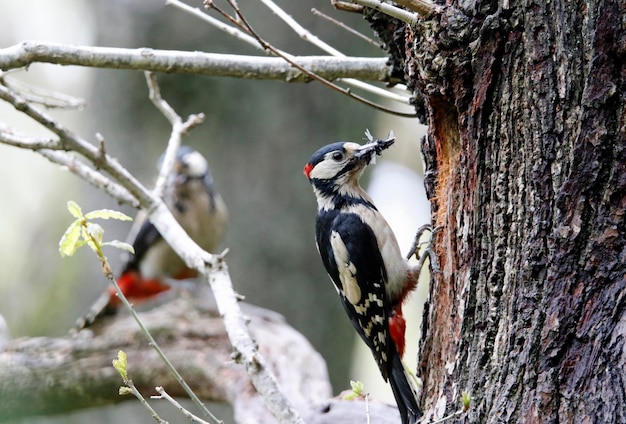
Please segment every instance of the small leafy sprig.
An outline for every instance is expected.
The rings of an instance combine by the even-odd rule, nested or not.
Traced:
[[[172,373],[188,395],[200,409],[216,423],[223,424],[223,422],[210,412],[171,363],[138,316],[135,310],[129,302],[115,279],[107,258],[102,251],[102,247],[107,245],[119,248],[134,253],[133,247],[127,243],[116,240],[108,242],[103,241],[104,230],[100,225],[90,221],[92,219],[113,219],[125,221],[129,221],[133,219],[120,212],[106,209],[95,210],[85,214],[77,203],[69,200],[67,206],[70,213],[76,218],[66,230],[59,243],[59,250],[62,257],[71,256],[82,246],[87,245],[96,253],[101,263],[103,273],[115,289],[119,298],[128,310],[133,318],[137,323],[149,342],[166,366]],[[120,351],[117,358],[113,360],[113,366],[120,374],[124,382],[119,391],[119,395],[134,394],[150,412],[155,420],[161,424],[166,424],[150,406],[128,377],[127,370],[127,358],[125,352]],[[205,423],[200,419],[191,421]]]
[[[133,245],[117,240],[103,242],[104,229],[98,224],[90,221],[94,219],[113,219],[123,221],[132,221],[132,218],[121,212],[107,209],[102,209],[96,210],[83,214],[81,207],[75,201],[68,201],[67,207],[72,216],[76,218],[66,230],[59,243],[59,250],[62,257],[71,256],[82,246],[87,245],[98,255],[106,276],[112,272],[105,256],[102,251],[102,246],[110,246],[125,250],[131,253],[134,253]]]
[[[351,380],[350,383],[351,387],[351,391],[344,395],[344,400],[352,401],[356,399],[364,399],[365,403],[366,420],[366,424],[370,424],[371,422],[370,412],[369,405],[369,394],[364,391],[364,384],[360,381],[355,381]]]
[[[116,359],[113,359],[112,364],[114,368],[118,371],[123,380],[124,385],[120,386],[119,391],[119,395],[124,395],[133,394],[148,410],[152,415],[153,418],[160,424],[167,424],[167,421],[163,420],[149,404],[136,387],[133,382],[128,376],[127,369],[128,362],[127,361],[127,355],[124,351],[120,350]]]
[[[364,384],[360,381],[355,381],[351,380],[350,383],[351,387],[351,391],[347,393],[344,397],[344,400],[353,400],[357,398],[363,398],[367,395],[364,392]]]

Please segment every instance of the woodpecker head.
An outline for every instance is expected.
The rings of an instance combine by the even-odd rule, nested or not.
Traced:
[[[204,180],[206,185],[212,185],[213,180],[206,159],[198,152],[187,146],[181,146],[177,152],[176,161],[174,165],[173,173],[170,177],[170,184],[177,185],[181,185],[186,183],[191,180]],[[160,170],[165,155],[162,155],[157,162],[157,166]]]
[[[375,162],[376,155],[380,154],[394,143],[394,139],[392,131],[386,140],[374,139],[369,132],[365,132],[369,142],[363,145],[351,142],[337,142],[323,147],[314,153],[304,168],[303,172],[313,186],[318,202],[322,198],[328,198],[338,195],[351,195],[353,191],[359,191],[358,181],[368,163]]]
[[[177,176],[178,182],[184,182],[190,179],[203,179],[210,175],[208,164],[205,158],[198,152],[187,146],[181,146],[178,151],[177,158],[174,169]]]

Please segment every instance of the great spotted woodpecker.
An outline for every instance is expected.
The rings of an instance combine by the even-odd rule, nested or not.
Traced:
[[[304,168],[304,173],[312,185],[318,204],[316,224],[316,242],[323,264],[335,285],[347,314],[359,335],[371,350],[385,381],[389,381],[404,424],[414,424],[422,414],[416,400],[417,395],[401,359],[405,349],[405,321],[402,314],[402,303],[409,293],[416,287],[419,270],[414,270],[403,257],[393,232],[368,195],[359,185],[359,179],[367,165],[394,143],[393,133],[385,140],[374,139],[367,131],[369,142],[363,145],[351,142],[339,142],[327,145],[314,153]]]
[[[226,206],[213,184],[213,179],[206,160],[200,153],[186,146],[181,146],[178,152],[174,171],[168,180],[163,198],[173,215],[193,240],[206,250],[213,253],[223,239],[228,218]],[[188,268],[180,257],[172,250],[149,220],[145,220],[141,225],[132,243],[136,254],[128,256],[117,281],[122,291],[129,300],[136,303],[153,297],[170,288],[165,279],[183,279],[195,277],[196,273]],[[98,317],[115,314],[122,303],[111,286],[96,302],[85,316],[77,321],[76,325],[78,329],[91,325]]]

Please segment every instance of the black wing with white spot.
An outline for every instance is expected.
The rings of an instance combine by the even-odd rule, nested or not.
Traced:
[[[335,210],[320,212],[317,223],[317,243],[325,267],[339,291],[342,302],[356,330],[372,351],[384,378],[388,378],[388,362],[390,354],[390,345],[388,325],[389,309],[384,286],[387,278],[386,271],[375,236],[371,228],[361,220],[358,215],[351,213],[342,213]]]

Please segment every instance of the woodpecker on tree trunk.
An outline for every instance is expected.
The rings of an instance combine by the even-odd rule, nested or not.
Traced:
[[[395,142],[392,132],[387,140],[375,139],[366,131],[369,142],[363,145],[351,142],[339,142],[325,146],[314,153],[304,168],[304,173],[312,185],[318,205],[316,224],[316,242],[322,261],[336,288],[349,318],[360,336],[371,350],[385,381],[389,381],[404,424],[415,424],[422,414],[417,402],[417,395],[410,376],[402,361],[405,345],[405,322],[402,312],[402,305],[408,294],[416,287],[419,270],[411,267],[402,255],[394,234],[368,194],[359,186],[359,179],[366,166]]]
[[[224,201],[214,187],[211,173],[206,160],[200,153],[186,146],[181,146],[179,150],[173,172],[168,179],[163,197],[164,201],[176,219],[193,240],[204,249],[213,253],[223,239],[228,219],[228,214]],[[125,296],[132,302],[137,303],[151,298],[171,288],[165,279],[175,279],[179,280],[196,277],[196,272],[188,268],[183,261],[166,242],[151,222],[146,219],[141,225],[132,242],[135,253],[129,256],[123,267],[117,282]],[[114,288],[110,288],[99,298],[86,315],[77,321],[76,329],[87,327],[100,317],[115,314],[121,304]]]

